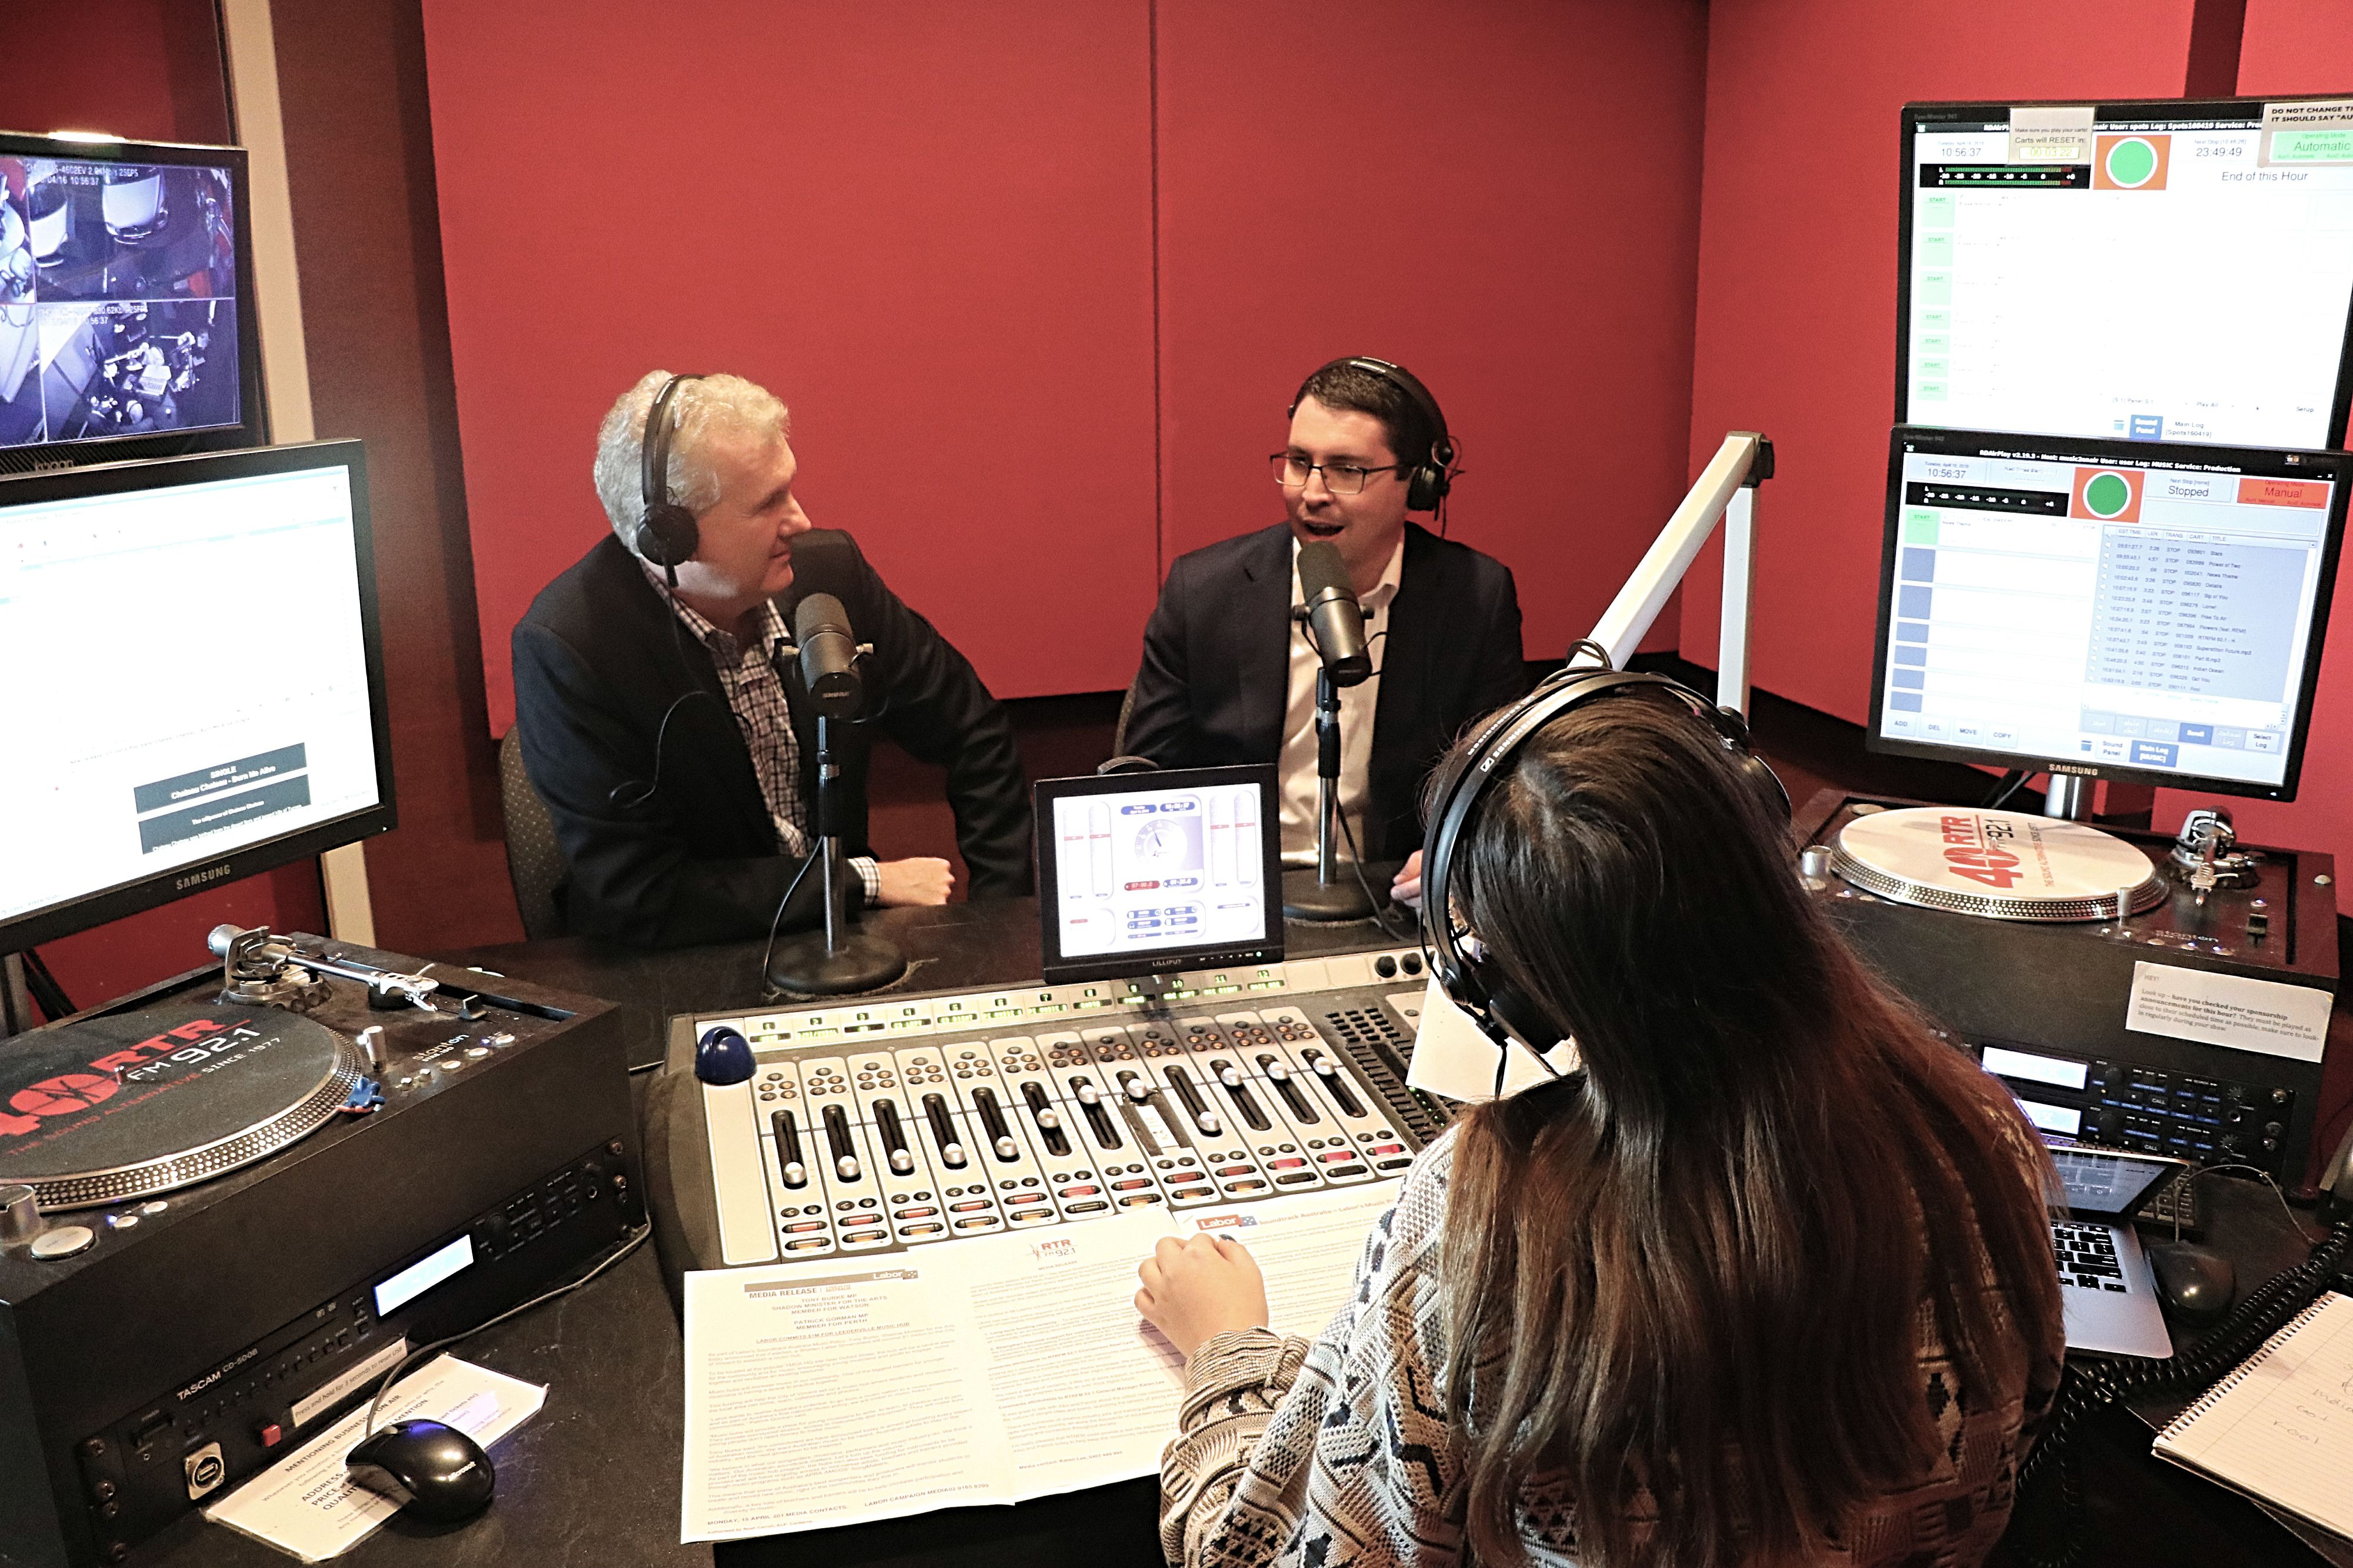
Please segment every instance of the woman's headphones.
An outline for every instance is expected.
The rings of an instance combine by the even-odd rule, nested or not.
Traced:
[[[631,547],[643,561],[671,571],[691,559],[699,542],[699,529],[693,513],[668,498],[668,459],[673,427],[669,409],[681,384],[703,378],[700,374],[672,375],[657,393],[647,417],[642,445],[643,516],[631,535]]]
[[[1534,1001],[1516,990],[1455,931],[1449,888],[1458,844],[1486,793],[1535,734],[1567,712],[1605,694],[1638,688],[1657,690],[1684,704],[1736,762],[1738,771],[1778,822],[1788,823],[1791,808],[1785,787],[1754,749],[1747,726],[1738,713],[1664,676],[1611,669],[1606,665],[1565,668],[1546,678],[1530,695],[1490,721],[1440,779],[1431,803],[1423,866],[1423,929],[1432,974],[1452,1002],[1498,1047],[1495,1082],[1501,1093],[1506,1058],[1514,1044],[1527,1050],[1555,1076],[1560,1075],[1546,1059],[1567,1034]]]
[[[1443,415],[1434,398],[1415,376],[1399,365],[1367,356],[1354,356],[1329,362],[1303,382],[1287,414],[1293,414],[1317,375],[1339,367],[1351,367],[1386,381],[1400,389],[1421,412],[1431,430],[1430,446],[1423,461],[1410,470],[1408,481],[1407,510],[1434,512],[1450,491],[1456,456]]]

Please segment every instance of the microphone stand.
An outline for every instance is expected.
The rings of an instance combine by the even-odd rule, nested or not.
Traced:
[[[1339,692],[1328,668],[1318,668],[1316,681],[1316,723],[1318,755],[1317,863],[1313,871],[1302,868],[1282,874],[1285,919],[1308,923],[1335,923],[1364,920],[1375,913],[1373,905],[1355,876],[1344,881],[1339,876],[1338,857],[1341,751]]]
[[[832,753],[832,719],[820,712],[817,719],[818,753],[818,841],[812,851],[818,856],[823,911],[822,931],[804,934],[780,945],[766,970],[766,982],[776,989],[815,995],[842,994],[872,990],[898,979],[907,970],[907,959],[894,944],[873,936],[847,931],[847,867],[840,836],[846,804],[839,767]]]

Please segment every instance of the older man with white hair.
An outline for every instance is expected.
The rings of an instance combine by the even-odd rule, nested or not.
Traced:
[[[721,941],[765,933],[815,841],[815,713],[794,661],[775,658],[804,587],[795,582],[790,542],[813,525],[794,492],[797,468],[785,405],[765,389],[734,375],[677,376],[655,371],[617,401],[600,428],[594,479],[613,531],[540,594],[512,636],[517,714],[526,770],[550,810],[569,869],[562,907],[574,931],[654,947]],[[1027,892],[1030,878],[1029,824],[1024,782],[1008,717],[962,655],[892,593],[853,547],[835,592],[871,656],[862,662],[871,725],[837,726],[833,752],[853,805],[840,826],[852,862],[851,895],[868,904],[941,904],[952,889],[950,864],[935,858],[879,860],[866,838],[867,730],[879,729],[919,759],[942,765],[974,898]],[[821,918],[817,877],[805,878],[782,924],[805,927]]]

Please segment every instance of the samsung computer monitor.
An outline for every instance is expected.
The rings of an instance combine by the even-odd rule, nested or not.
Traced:
[[[2342,133],[2307,100],[2233,100],[2058,105],[1914,103],[1903,110],[1896,423],[2105,438],[2293,447],[2334,447],[2348,415],[2348,306],[2353,306],[2353,165]]]
[[[0,132],[0,472],[256,445],[265,442],[248,220],[246,153],[239,149]]]
[[[1870,749],[2287,801],[2296,791],[2344,526],[2348,455],[2074,439],[1900,426],[1893,431],[1869,732]]]
[[[1275,962],[1284,954],[1276,768],[1260,764],[1043,780],[1034,785],[1044,978],[1055,983]]]
[[[0,479],[0,668],[8,671],[6,763],[0,767],[0,952],[10,952],[392,827],[395,814],[363,455],[354,440],[93,467]]]

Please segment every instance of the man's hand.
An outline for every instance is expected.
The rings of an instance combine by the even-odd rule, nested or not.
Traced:
[[[944,904],[955,882],[949,861],[935,858],[913,858],[900,860],[878,862],[876,869],[880,885],[879,904],[882,906],[935,906]]]
[[[1408,858],[1393,882],[1390,891],[1392,899],[1400,905],[1419,910],[1422,896],[1422,851],[1417,848]]]
[[[1197,1235],[1185,1240],[1164,1237],[1138,1269],[1142,1286],[1134,1297],[1135,1308],[1188,1358],[1196,1348],[1218,1333],[1266,1326],[1270,1320],[1261,1268],[1246,1248],[1228,1238]]]

